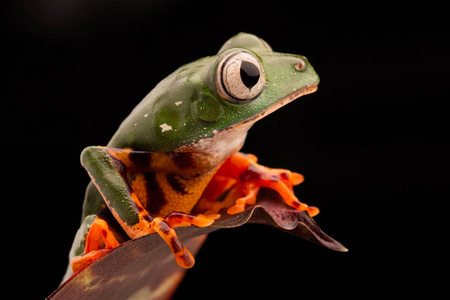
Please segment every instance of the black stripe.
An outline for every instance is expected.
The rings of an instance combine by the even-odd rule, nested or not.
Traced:
[[[147,191],[147,205],[146,209],[149,213],[154,214],[158,214],[161,209],[167,202],[164,193],[156,179],[156,173],[152,172],[144,172],[143,175],[146,183]]]
[[[141,151],[132,151],[129,153],[129,157],[130,161],[138,167],[141,167],[145,169],[145,167],[151,166],[152,156],[151,152]]]
[[[167,154],[173,161],[177,166],[180,169],[194,168],[195,166],[195,162],[193,158],[192,153],[188,152],[168,152]]]
[[[180,194],[184,195],[187,193],[185,184],[179,181],[179,178],[177,174],[171,172],[166,175],[167,180],[173,190]]]

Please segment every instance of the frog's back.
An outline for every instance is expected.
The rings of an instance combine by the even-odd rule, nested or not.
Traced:
[[[201,126],[192,111],[199,96],[205,88],[205,80],[210,58],[204,58],[181,67],[167,77],[162,81],[136,106],[132,112],[122,123],[117,131],[108,144],[108,147],[119,148],[130,148],[137,150],[156,152],[167,152],[172,151],[190,141],[193,129]]]

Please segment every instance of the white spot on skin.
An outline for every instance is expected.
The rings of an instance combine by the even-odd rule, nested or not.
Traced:
[[[145,114],[144,117],[147,118],[148,116],[148,114]]]
[[[178,106],[182,104],[183,102],[184,101],[179,101],[174,103],[176,104],[174,105]]]
[[[159,126],[162,130],[161,132],[169,131],[173,130],[172,126],[169,125],[165,123],[164,123]]]

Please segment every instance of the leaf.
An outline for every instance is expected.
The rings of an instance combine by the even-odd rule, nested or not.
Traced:
[[[100,259],[74,275],[62,285],[48,298],[53,300],[66,299],[169,299],[184,276],[185,270],[178,266],[168,246],[157,234],[151,234],[143,237],[125,242]],[[177,229],[178,236],[187,248],[195,255],[205,240],[206,234],[222,228],[232,228],[241,226],[247,223],[258,223],[268,225],[336,251],[344,252],[348,250],[338,242],[324,233],[307,213],[297,211],[285,204],[278,194],[270,190],[261,190],[256,205],[239,214],[233,215],[224,214],[210,226],[205,228],[187,227]]]

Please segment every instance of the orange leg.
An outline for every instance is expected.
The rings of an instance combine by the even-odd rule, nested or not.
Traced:
[[[87,234],[85,247],[84,254],[74,257],[71,262],[72,269],[74,273],[83,268],[87,266],[107,253],[112,249],[118,246],[119,243],[109,228],[108,224],[104,220],[97,217],[91,225]]]
[[[300,174],[283,169],[271,169],[263,166],[256,163],[257,159],[254,155],[248,155],[241,153],[236,153],[229,158],[221,167],[211,181],[212,185],[217,185],[217,181],[227,181],[223,178],[229,178],[230,181],[234,180],[235,184],[231,188],[227,196],[223,202],[219,202],[215,201],[217,198],[215,194],[208,192],[208,187],[201,199],[199,207],[206,208],[206,213],[213,213],[217,212],[224,207],[229,207],[228,214],[235,214],[244,211],[246,204],[255,204],[260,187],[264,187],[272,189],[278,192],[284,200],[286,204],[300,211],[307,211],[312,216],[316,216],[319,212],[318,208],[309,206],[299,201],[293,191],[293,186],[303,183],[304,177]],[[220,191],[225,192],[226,190]]]
[[[195,262],[195,260],[193,256],[188,249],[185,248],[179,240],[174,229],[162,218],[156,218],[152,221],[152,225],[155,230],[164,240],[168,244],[172,251],[178,264],[184,268],[189,268],[193,266]]]
[[[181,243],[174,229],[175,227],[188,226],[206,227],[212,224],[214,220],[219,218],[220,214],[206,215],[195,215],[179,212],[172,212],[165,218],[154,218],[151,223],[151,227],[161,236],[171,249],[178,264],[184,268],[190,268],[195,264],[195,260],[191,253]]]

